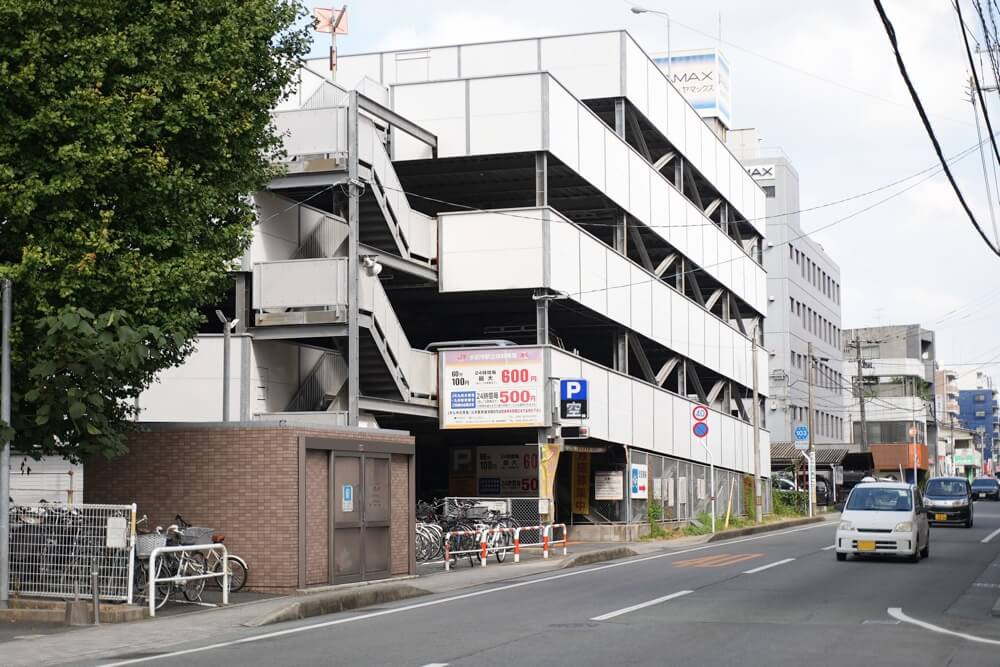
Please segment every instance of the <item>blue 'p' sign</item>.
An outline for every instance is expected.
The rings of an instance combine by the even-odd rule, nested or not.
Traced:
[[[560,414],[563,419],[587,419],[588,391],[588,381],[584,379],[560,379]]]

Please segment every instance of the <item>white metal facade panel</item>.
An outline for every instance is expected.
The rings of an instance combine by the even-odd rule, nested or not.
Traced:
[[[552,212],[550,216],[550,230],[551,280],[548,286],[556,290],[564,291],[572,295],[578,295],[582,291],[581,282],[581,242],[592,241],[569,222]],[[579,295],[573,297],[579,300]]]
[[[288,259],[297,248],[299,244],[298,217],[297,208],[292,201],[265,191],[261,191],[253,195],[254,204],[257,208],[258,220],[263,221],[254,225],[251,245],[248,253],[250,265],[244,266],[244,270],[251,270],[253,262],[281,260]]]
[[[359,82],[366,76],[377,81],[381,80],[380,66],[381,54],[368,54],[344,56],[338,57],[336,75],[336,82],[340,85],[349,89],[356,88]],[[329,72],[328,60],[325,58],[312,61],[309,64],[312,69],[325,73]]]
[[[685,155],[695,168],[701,171],[701,130],[704,126],[703,122],[690,105],[685,104],[684,111],[685,119],[686,151]]]
[[[606,254],[607,262],[607,283],[608,305],[607,316],[615,321],[631,327],[630,297],[631,291],[631,267],[629,262],[620,255],[608,249]]]
[[[412,51],[391,53],[386,55],[383,65],[387,77],[393,76],[392,83],[407,83],[428,81],[430,74],[431,51],[427,49]]]
[[[605,140],[606,128],[600,120],[578,106],[579,140],[579,174],[598,189],[605,190],[606,181],[605,176]]]
[[[716,149],[720,142],[717,137],[708,126],[703,123],[701,125],[701,166],[700,170],[703,176],[709,180],[713,185],[717,182],[716,163]]]
[[[461,71],[459,76],[465,78],[538,71],[538,47],[537,40],[528,40],[462,45],[460,49],[460,61]]]
[[[726,468],[735,468],[736,460],[736,450],[742,447],[742,443],[737,439],[737,426],[736,422],[730,419],[724,419],[720,418],[719,422],[721,433],[721,437],[717,438],[720,448],[720,458],[716,460],[716,464]],[[724,491],[728,494],[728,488]]]
[[[689,335],[688,342],[689,356],[694,360],[702,364],[707,366],[705,339],[705,329],[707,320],[712,317],[701,308],[689,303],[688,307],[689,313],[688,331]]]
[[[634,331],[652,339],[652,295],[654,278],[637,266],[633,266],[630,273],[631,295],[630,313],[631,317],[631,327]]]
[[[719,369],[722,374],[730,378],[734,378],[734,359],[737,334],[730,327],[722,326],[719,331],[719,354],[720,358]]]
[[[469,81],[469,119],[470,153],[475,154],[507,153],[537,150],[542,146],[542,75],[516,76],[474,80]]]
[[[607,256],[611,251],[599,241],[587,236],[580,236],[580,261],[581,289],[577,299],[583,304],[595,311],[604,315],[608,315],[608,279]]]
[[[655,230],[673,246],[686,257],[690,257],[690,251],[688,241],[688,220],[689,214],[692,210],[679,191],[663,182],[658,183],[654,181],[654,188],[665,188],[668,194],[670,211],[669,228]]]
[[[670,399],[672,407],[673,420],[673,447],[676,455],[684,458],[693,459],[692,444],[693,436],[691,430],[692,426],[691,409],[695,404],[671,395]]]
[[[619,442],[626,442],[621,440],[615,440],[610,430],[610,405],[609,376],[613,374],[609,371],[589,362],[582,362],[581,367],[581,376],[589,381],[588,393],[594,396],[594,400],[588,402],[589,421],[592,437]]]
[[[628,98],[644,115],[649,116],[648,110],[647,65],[650,61],[633,40],[626,36],[625,41],[626,69],[626,88],[625,92]]]
[[[542,286],[543,248],[541,211],[518,211],[511,215],[495,212],[484,212],[444,214],[439,217],[440,251],[439,285],[442,292],[530,288]]]
[[[708,457],[704,450],[704,446],[710,448],[716,466],[722,466],[722,445],[724,434],[722,423],[724,421],[731,421],[731,418],[724,418],[717,412],[711,409],[707,423],[710,429],[708,435],[704,438],[700,439],[702,445],[696,448],[701,450],[702,460],[707,462]],[[693,440],[699,440],[697,437]]]
[[[677,444],[674,437],[673,424],[673,405],[676,398],[664,391],[653,390],[653,424],[655,449],[666,454],[677,455]]]
[[[627,377],[614,372],[608,372],[609,435],[614,441],[628,443],[633,442],[632,419],[633,402],[632,397],[632,387],[633,381]]]
[[[662,73],[655,64],[647,60],[646,65],[647,88],[648,92],[648,113],[645,114],[648,119],[654,119],[663,134],[668,137],[667,126],[668,113],[667,104],[667,90],[668,84]]]
[[[278,112],[273,115],[276,132],[282,139],[283,148],[289,156],[328,153],[345,153],[347,149],[346,124],[346,108],[303,109]]]
[[[651,386],[631,380],[632,394],[632,442],[636,446],[648,449],[657,449],[654,437],[654,425],[656,418],[654,407],[654,394],[660,393]]]
[[[672,86],[668,86],[667,93],[667,107],[668,115],[667,130],[664,134],[673,145],[683,154],[687,155],[687,137],[686,124],[687,116],[685,112],[688,105],[686,101],[678,91]]]
[[[568,166],[582,175],[580,167],[579,146],[580,140],[578,124],[579,109],[577,101],[561,86],[555,80],[549,79],[548,84],[549,105],[548,122],[548,146],[544,147],[560,158]]]
[[[458,78],[461,76],[458,69],[459,47],[444,47],[430,50],[430,61],[428,70],[429,80],[438,80]]]
[[[716,157],[715,161],[716,171],[716,176],[715,185],[723,196],[728,201],[730,198],[730,163],[732,156],[721,142],[716,142],[715,147]]]
[[[330,258],[258,263],[253,266],[253,307],[259,309],[274,309],[331,306],[347,303],[347,258]]]
[[[654,176],[651,176],[649,189],[650,197],[650,226],[653,227],[657,234],[663,238],[668,238],[667,228],[670,224],[670,186]]]
[[[712,369],[721,370],[720,357],[720,347],[721,329],[726,327],[718,320],[711,316],[704,318],[704,351],[705,365]]]
[[[731,288],[731,284],[725,280],[719,265],[719,247],[724,244],[732,245],[722,234],[717,233],[714,223],[704,219],[704,223],[699,229],[702,239],[702,255],[703,267],[707,269],[724,285]]]
[[[652,221],[651,212],[651,206],[650,183],[652,175],[645,162],[637,153],[629,152],[629,199],[633,213],[638,218],[648,223]]]
[[[616,97],[621,95],[621,84],[620,33],[614,32],[598,34],[545,38],[541,40],[542,70],[550,72],[579,99]]]
[[[670,292],[671,304],[671,317],[673,349],[684,354],[689,348],[688,316],[692,306],[683,296],[671,290]]]
[[[630,209],[629,202],[629,151],[626,144],[610,130],[604,129],[605,145],[605,173],[606,191],[609,197],[626,209]]]
[[[671,326],[671,318],[672,290],[652,289],[652,338],[671,349],[675,350]]]
[[[466,89],[463,81],[446,81],[421,85],[395,86],[394,91],[394,110],[398,113],[436,135],[438,142],[438,156],[443,157],[466,154]],[[404,134],[398,131],[394,136],[398,139]],[[411,138],[409,143],[423,144]],[[402,159],[397,148],[396,159]]]

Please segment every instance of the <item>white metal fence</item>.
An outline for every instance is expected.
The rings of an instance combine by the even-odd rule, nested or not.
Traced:
[[[45,597],[71,597],[76,593],[89,596],[91,591],[91,572],[95,567],[98,574],[99,595],[102,600],[130,601],[132,593],[133,540],[136,505],[116,505],[37,503],[12,506],[10,512],[10,590],[12,594]]]

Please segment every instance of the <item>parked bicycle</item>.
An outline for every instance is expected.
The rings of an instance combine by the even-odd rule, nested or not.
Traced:
[[[249,569],[247,562],[242,558],[227,551],[226,562],[229,572],[229,592],[237,592],[243,589],[247,581]],[[223,565],[220,551],[212,549],[207,552],[205,567],[207,572],[221,573]],[[225,534],[212,530],[211,537],[211,543],[218,544],[224,544]],[[176,515],[175,520],[184,532],[192,528],[191,524],[183,519],[180,515]],[[221,589],[223,579],[219,577],[212,580],[215,586]]]
[[[415,541],[416,557],[418,561],[430,561],[443,556],[445,549],[445,536],[452,534],[449,552],[459,552],[468,559],[473,565],[480,554],[480,536],[486,531],[487,554],[491,554],[500,562],[504,562],[508,551],[512,549],[514,529],[519,526],[518,522],[506,513],[474,500],[453,500],[448,503],[444,500],[435,500],[429,503],[422,501],[417,504],[416,513],[417,519]],[[451,555],[454,562],[458,557]],[[509,530],[493,530],[499,528]]]

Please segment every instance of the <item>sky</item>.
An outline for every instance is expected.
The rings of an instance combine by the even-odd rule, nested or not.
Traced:
[[[799,172],[802,208],[857,195],[931,167],[938,161],[897,69],[895,58],[872,1],[859,0],[831,2],[774,0],[753,3],[737,0],[563,0],[487,2],[483,0],[357,0],[349,4],[350,34],[337,39],[340,54],[599,30],[626,29],[649,52],[666,51],[667,21],[659,16],[631,14],[633,3],[669,13],[672,51],[719,45],[733,67],[733,127],[758,127],[763,146],[782,148]],[[1000,261],[977,235],[943,174],[849,220],[812,235],[841,267],[843,329],[880,325],[918,323],[936,332],[938,362],[965,374],[990,361],[983,369],[1000,378],[1000,292],[997,288]],[[957,18],[950,2],[919,0],[883,0],[895,28],[903,58],[947,157],[977,144],[976,126],[966,90],[970,73]],[[956,178],[978,221],[993,239],[989,202],[978,152],[974,152],[954,166]],[[914,181],[840,205],[802,214],[801,225],[806,233],[870,206]],[[966,24],[976,29],[970,0],[961,0]],[[314,46],[314,55],[324,55],[329,41],[322,34]],[[993,105],[991,117],[1000,133],[1000,105]],[[990,178],[996,163],[987,153]]]

